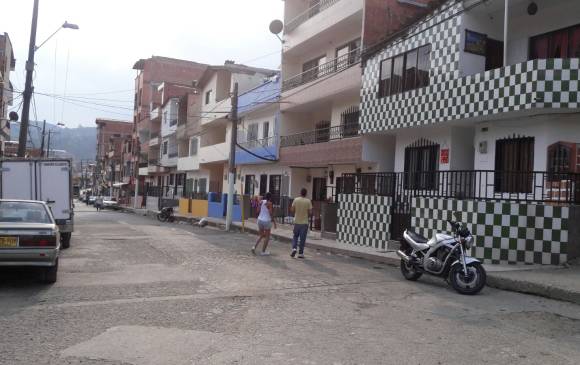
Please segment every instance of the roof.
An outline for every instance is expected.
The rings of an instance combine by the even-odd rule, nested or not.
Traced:
[[[109,123],[120,124],[133,124],[133,122],[129,121],[113,119],[103,118],[97,118],[95,121],[96,124],[105,124]]]
[[[274,70],[254,67],[241,64],[236,64],[230,61],[226,61],[224,65],[212,65],[208,66],[208,67],[199,81],[199,85],[203,85],[215,72],[220,71],[227,71],[232,73],[245,74],[253,75],[257,73],[263,74],[268,76],[272,76],[278,73],[280,71]]]
[[[205,64],[200,63],[192,61],[173,58],[161,56],[154,56],[154,55],[149,58],[145,59],[140,59],[133,65],[133,69],[138,70],[143,70],[147,62],[151,62],[156,61],[162,63],[186,64],[190,65],[194,65],[205,66]]]

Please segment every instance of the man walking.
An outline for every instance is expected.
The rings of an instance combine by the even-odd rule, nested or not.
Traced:
[[[312,204],[310,199],[306,198],[307,192],[306,188],[302,188],[300,197],[295,199],[292,204],[291,210],[294,214],[294,223],[292,247],[291,257],[295,257],[298,249],[298,258],[304,258],[304,250],[308,228],[308,222],[312,212]]]

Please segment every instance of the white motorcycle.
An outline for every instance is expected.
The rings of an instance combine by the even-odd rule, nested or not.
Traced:
[[[445,278],[458,293],[469,295],[477,294],[486,285],[486,272],[479,260],[466,255],[466,251],[473,245],[474,239],[467,227],[459,223],[448,220],[452,228],[453,235],[442,234],[438,233],[430,240],[410,230],[406,230],[403,235],[401,250],[397,251],[397,255],[401,258],[401,271],[404,277],[408,280],[414,281],[420,278],[424,273]]]

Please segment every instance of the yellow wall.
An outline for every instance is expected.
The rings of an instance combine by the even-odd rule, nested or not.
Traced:
[[[182,215],[187,215],[197,217],[207,217],[208,213],[208,200],[191,200],[191,206],[192,212],[190,213],[188,212],[189,206],[189,199],[179,199],[179,213]]]

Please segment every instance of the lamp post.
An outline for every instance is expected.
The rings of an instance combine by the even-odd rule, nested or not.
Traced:
[[[48,133],[48,137],[46,153],[46,157],[49,158],[50,158],[50,150],[51,134],[55,133],[59,133],[52,130],[49,130]],[[64,127],[64,124],[62,123],[57,123],[57,126],[62,127]],[[43,137],[44,139],[44,136]]]
[[[36,43],[36,36],[38,16],[38,10],[39,0],[34,0],[30,39],[29,46],[28,59],[25,66],[26,74],[25,88],[23,94],[23,107],[20,132],[19,137],[18,157],[24,157],[26,152],[26,145],[29,122],[29,116],[30,106],[33,90],[32,80],[34,69],[34,56],[36,51],[58,32],[61,28],[74,29],[79,29],[78,25],[66,22],[61,26],[43,42],[37,48]]]

